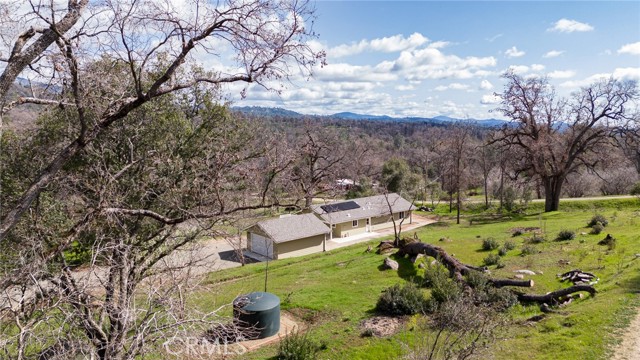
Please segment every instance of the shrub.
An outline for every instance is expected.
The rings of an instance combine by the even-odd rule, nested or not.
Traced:
[[[486,292],[487,298],[486,303],[491,305],[495,309],[501,311],[505,310],[518,303],[517,296],[511,291],[505,288],[487,287]]]
[[[512,230],[512,236],[514,237],[519,236],[524,234],[525,232],[523,228],[516,228]]]
[[[432,288],[443,282],[447,281],[449,277],[448,272],[442,265],[438,264],[433,265],[430,263],[425,267],[423,276],[424,280],[423,286],[428,288]]]
[[[556,240],[560,241],[564,241],[571,240],[575,239],[576,235],[574,231],[564,229],[566,230],[561,230],[558,234],[556,238]]]
[[[534,233],[533,236],[530,237],[525,239],[525,243],[530,244],[538,244],[543,242],[546,240],[544,236],[542,234],[538,233]]]
[[[591,227],[591,234],[599,234],[604,230],[604,226],[602,225],[603,224],[597,223]]]
[[[604,227],[605,227],[608,225],[608,221],[604,216],[600,214],[595,214],[591,219],[588,224],[588,227],[592,227],[598,224],[598,223]]]
[[[498,241],[493,238],[490,237],[483,240],[482,247],[483,250],[488,251],[496,249],[500,246],[498,242]]]
[[[392,316],[417,314],[425,311],[426,300],[422,290],[417,287],[414,283],[410,282],[402,286],[397,284],[386,289],[379,298],[376,305],[376,310],[384,314]]]
[[[640,196],[640,182],[636,182],[632,187],[630,191],[630,195],[633,195]]]
[[[537,254],[538,252],[537,248],[535,246],[529,245],[524,245],[521,250],[521,255],[524,256],[528,255]]]
[[[443,281],[439,282],[432,287],[431,292],[431,296],[428,301],[427,306],[427,312],[433,312],[438,308],[440,304],[451,301],[455,301],[461,297],[463,293],[461,286],[457,282],[447,278]]]
[[[484,265],[489,266],[494,265],[498,265],[501,261],[501,259],[499,255],[497,254],[489,254],[483,261]]]
[[[506,240],[503,246],[507,251],[515,249],[516,245],[515,242],[514,242],[510,240]]]
[[[498,254],[501,257],[506,256],[508,251],[504,246],[499,249]]]
[[[279,360],[313,360],[317,358],[317,354],[322,348],[322,346],[314,342],[308,337],[308,333],[303,333],[298,330],[296,330],[281,340],[278,346],[278,352],[276,358]]]

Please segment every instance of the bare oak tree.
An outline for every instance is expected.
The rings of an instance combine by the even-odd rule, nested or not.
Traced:
[[[200,238],[220,235],[219,226],[228,226],[238,214],[280,204],[282,199],[270,190],[290,163],[257,137],[250,125],[229,117],[223,107],[215,105],[223,96],[225,83],[257,83],[270,89],[290,76],[306,76],[323,57],[307,46],[314,11],[306,1],[229,1],[215,4],[197,1],[182,9],[172,2],[139,1],[69,2],[80,15],[65,29],[58,4],[35,2],[16,8],[26,27],[9,40],[15,50],[8,59],[2,78],[10,83],[20,75],[54,85],[56,90],[4,102],[6,90],[2,94],[2,113],[26,103],[54,105],[39,118],[36,128],[26,134],[3,133],[0,244],[0,318],[3,358],[71,358],[80,356],[113,359],[138,359],[164,338],[193,333],[197,323],[202,328],[219,322],[216,309],[200,314],[185,306],[190,272],[197,259],[176,260]],[[197,59],[226,59],[234,55],[234,64],[205,67]],[[49,44],[43,43],[33,58],[21,57],[47,34],[54,37]],[[46,21],[49,30],[27,30],[31,24]],[[73,268],[80,263],[86,266],[84,271]]]
[[[521,156],[516,166],[516,172],[539,177],[545,192],[545,212],[558,210],[562,187],[567,176],[582,167],[593,168],[600,161],[603,151],[611,141],[620,128],[627,127],[632,120],[629,108],[639,96],[636,82],[625,82],[612,79],[599,82],[574,93],[569,99],[558,98],[546,79],[533,77],[525,79],[513,73],[506,73],[505,77],[508,81],[502,94],[498,94],[503,99],[499,110],[513,122],[496,133],[493,141],[503,144],[505,151],[516,150]]]
[[[32,49],[23,45],[29,38],[19,35],[13,41],[14,55],[9,57],[2,79],[11,82],[28,66],[38,71],[39,76],[58,80],[60,99],[36,98],[21,98],[1,108],[2,112],[22,103],[54,104],[72,107],[76,113],[74,124],[77,130],[76,135],[48,159],[48,164],[31,181],[30,185],[13,205],[2,209],[2,222],[0,226],[0,241],[4,240],[23,215],[37,198],[39,193],[54,180],[56,174],[89,144],[97,140],[106,129],[125,118],[131,111],[154,99],[204,83],[214,87],[232,83],[257,83],[270,88],[269,80],[284,80],[294,73],[309,74],[312,66],[324,60],[323,53],[314,53],[305,41],[312,33],[308,25],[313,21],[313,10],[307,1],[230,1],[214,4],[198,0],[187,9],[180,8],[168,2],[142,1],[121,1],[100,3],[86,8],[86,2],[70,2],[68,16],[81,16],[70,23],[70,29],[54,22],[58,10],[55,4],[46,5],[35,1],[24,16],[39,20],[48,19],[53,41],[40,36],[33,44],[43,43],[24,58],[17,56]],[[113,66],[121,69],[119,81],[102,93],[100,102],[88,103],[85,98],[110,72],[96,73],[92,67],[97,59],[111,61]],[[185,64],[194,63],[198,57],[217,57],[233,55],[236,62],[227,68],[219,66],[188,73],[184,71]]]

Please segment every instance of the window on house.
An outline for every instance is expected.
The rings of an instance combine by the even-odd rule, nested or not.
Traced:
[[[368,217],[366,220],[366,225],[370,225],[370,220]]]
[[[405,213],[406,212],[402,211],[400,212],[399,213],[399,219],[404,219],[405,215]]]
[[[358,220],[353,220],[352,222],[352,226],[354,227],[358,227]]]

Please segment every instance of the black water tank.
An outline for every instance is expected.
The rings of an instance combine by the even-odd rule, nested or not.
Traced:
[[[248,326],[253,326],[257,329],[259,333],[255,338],[260,339],[268,337],[277,334],[280,328],[280,299],[274,294],[263,292],[255,292],[243,295],[236,298],[233,303],[234,310],[234,317]]]

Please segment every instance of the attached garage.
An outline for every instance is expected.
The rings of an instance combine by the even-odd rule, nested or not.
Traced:
[[[250,242],[249,246],[250,250],[257,254],[271,258],[273,258],[273,251],[274,245],[273,240],[265,236],[263,236],[256,232],[250,234]]]
[[[280,259],[325,251],[325,242],[332,230],[313,214],[305,214],[303,215],[293,215],[259,222],[253,226],[247,229],[247,238],[248,250],[266,257],[273,259]]]

